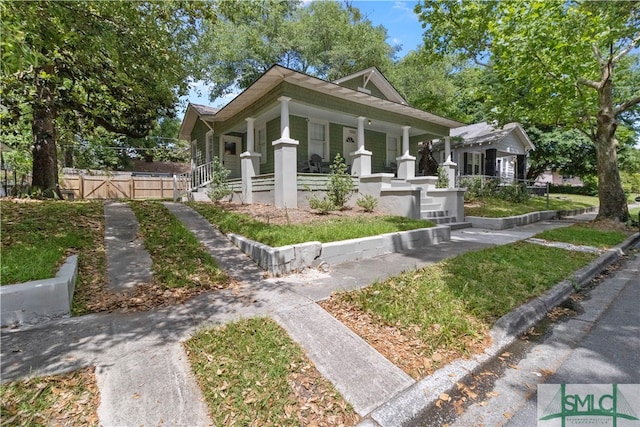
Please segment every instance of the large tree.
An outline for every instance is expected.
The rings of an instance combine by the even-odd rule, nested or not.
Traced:
[[[595,146],[600,206],[599,217],[626,221],[629,216],[618,167],[616,129],[620,120],[638,115],[640,99],[640,73],[632,53],[640,44],[640,3],[636,1],[618,2],[535,0],[523,2],[436,0],[423,0],[415,9],[425,27],[425,44],[440,54],[456,52],[465,55],[477,63],[490,68],[497,82],[491,95],[493,111],[497,119],[577,128],[586,134]]]
[[[50,195],[58,183],[56,138],[60,115],[80,119],[84,127],[100,126],[108,131],[141,138],[151,130],[157,117],[172,115],[179,96],[187,93],[187,81],[192,71],[192,46],[202,21],[211,18],[208,5],[204,2],[120,1],[3,1],[1,10],[3,27],[2,62],[3,102],[7,108],[3,121],[17,123],[28,114],[33,136],[33,162],[32,185]]]
[[[212,100],[238,89],[246,88],[271,66],[277,64],[330,80],[335,79],[374,65],[384,69],[390,66],[398,48],[390,46],[386,41],[387,36],[386,29],[381,26],[375,26],[354,7],[348,4],[344,5],[335,1],[314,1],[305,6],[297,1],[263,0],[249,0],[240,2],[219,2],[216,11],[219,18],[215,26],[208,27],[200,45],[199,56],[203,73],[202,78],[211,85],[210,96]]]

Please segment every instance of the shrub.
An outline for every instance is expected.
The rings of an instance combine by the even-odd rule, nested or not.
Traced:
[[[209,185],[207,191],[207,196],[213,201],[218,201],[227,196],[232,194],[232,190],[227,181],[230,170],[226,169],[219,159],[218,157],[214,157],[212,163],[212,181]]]
[[[327,185],[327,197],[336,208],[337,209],[342,209],[347,202],[354,190],[353,180],[351,176],[347,171],[347,167],[340,153],[337,153],[333,163],[330,167],[331,171]]]
[[[326,197],[321,199],[314,194],[308,199],[310,208],[318,211],[322,214],[326,214],[329,212],[337,209],[335,205]]]
[[[364,195],[357,199],[356,204],[366,212],[373,212],[375,209],[377,205],[378,201],[374,196],[370,195]]]
[[[449,186],[449,178],[446,171],[441,167],[439,166],[437,169],[437,177],[436,188],[448,188]]]

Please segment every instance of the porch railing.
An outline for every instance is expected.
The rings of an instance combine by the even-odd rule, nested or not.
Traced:
[[[207,186],[213,181],[213,163],[209,162],[198,166],[189,172],[173,175],[174,187],[174,200],[179,200],[184,196],[188,196],[190,192]]]

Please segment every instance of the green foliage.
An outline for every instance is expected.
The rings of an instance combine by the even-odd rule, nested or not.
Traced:
[[[376,217],[361,216],[356,218],[339,218],[320,221],[307,224],[276,225],[258,221],[247,215],[225,211],[222,206],[209,203],[192,203],[188,204],[197,211],[225,234],[232,233],[238,234],[267,245],[275,247],[311,241],[330,242],[370,236],[386,233],[433,227],[433,223],[429,221],[390,216]]]
[[[378,199],[375,197],[371,195],[364,195],[360,197],[359,197],[356,202],[357,206],[358,206],[366,212],[373,212],[375,209],[378,203]]]
[[[209,185],[207,191],[207,196],[213,201],[218,201],[232,194],[232,189],[228,183],[227,179],[230,172],[222,163],[217,156],[212,159],[212,181]]]
[[[527,128],[527,132],[535,147],[529,154],[529,169],[527,173],[527,179],[534,180],[548,170],[561,172],[565,175],[571,175],[580,177],[597,174],[595,146],[580,130],[554,127],[545,131],[533,126]]]
[[[223,2],[218,4],[219,20],[212,26],[207,26],[198,52],[204,79],[212,83],[211,100],[233,91],[237,87],[245,89],[273,64],[277,64],[329,80],[333,80],[374,65],[384,69],[391,66],[391,61],[397,49],[386,43],[387,33],[383,26],[375,26],[361,15],[356,7],[333,1],[316,1],[304,6],[296,2],[270,0],[266,1],[253,0],[238,2]]]
[[[3,2],[3,30],[5,18],[9,17],[10,37],[2,46],[3,123],[12,126],[21,121],[34,122],[33,141],[34,146],[33,185],[49,192],[57,183],[56,133],[63,134],[61,127],[76,129],[91,129],[100,126],[109,131],[136,137],[145,136],[153,128],[156,117],[172,115],[179,96],[188,93],[188,79],[193,69],[192,45],[203,21],[212,18],[209,7],[203,2],[116,2],[55,1],[27,2]]]
[[[312,194],[308,200],[310,208],[317,211],[322,214],[326,214],[330,212],[338,209],[333,203],[333,202],[326,197],[320,199],[316,194]]]
[[[448,188],[449,186],[449,178],[446,171],[441,167],[439,166],[437,169],[437,177],[436,188]]]
[[[435,0],[425,0],[415,8],[425,27],[425,45],[433,49],[439,56],[456,53],[485,66],[491,71],[494,81],[488,104],[493,117],[502,122],[517,121],[528,124],[560,125],[581,130],[593,141],[597,152],[600,207],[598,216],[624,221],[628,215],[618,169],[616,133],[619,121],[636,122],[640,114],[637,84],[640,74],[636,50],[640,42],[640,5],[636,2],[552,2],[541,0],[522,2]]]
[[[342,209],[349,199],[351,195],[355,190],[352,177],[347,171],[347,167],[340,153],[337,153],[332,164],[330,166],[329,180],[327,184],[327,197],[337,209]]]

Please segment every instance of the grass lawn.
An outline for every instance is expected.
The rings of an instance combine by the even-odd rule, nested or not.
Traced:
[[[99,396],[93,368],[86,368],[72,373],[11,382],[0,386],[2,425],[19,426],[52,426],[56,425],[71,426],[98,426],[97,410],[99,403]]]
[[[631,231],[603,230],[589,224],[582,224],[578,223],[570,226],[547,230],[535,236],[535,237],[551,241],[564,242],[579,245],[586,245],[604,249],[610,248],[623,242],[631,233]]]
[[[61,201],[37,201],[15,202],[2,200],[1,243],[2,252],[1,263],[1,281],[3,285],[50,278],[54,277],[58,269],[69,254],[79,254],[79,269],[81,274],[89,269],[103,270],[105,265],[104,256],[99,250],[104,228],[104,222],[102,202],[91,201],[70,203]]]
[[[159,202],[149,201],[133,201],[129,203],[140,224],[140,231],[144,239],[144,243],[153,260],[153,272],[154,280],[164,288],[192,288],[196,287],[213,288],[225,288],[229,280],[228,276],[220,269],[215,261],[192,233],[163,205]]]
[[[297,426],[302,425],[355,425],[360,419],[329,382],[320,375],[298,346],[292,342],[284,330],[271,320],[263,318],[255,318],[227,324],[219,328],[201,331],[184,344],[193,369],[210,409],[210,414],[215,425]]]
[[[294,224],[284,225],[270,224],[253,219],[249,215],[226,211],[222,207],[209,203],[189,203],[188,205],[197,211],[218,228],[221,232],[238,234],[270,246],[277,247],[286,245],[311,241],[330,242],[421,228],[433,227],[435,223],[424,220],[418,220],[394,216],[373,217],[361,218],[357,217],[321,220],[316,221],[309,224]]]
[[[500,199],[492,198],[480,200],[470,204],[465,204],[465,216],[477,216],[491,218],[497,218],[520,215],[532,212],[548,210],[569,210],[594,206],[598,206],[599,202],[597,197],[562,194],[551,194],[549,200],[549,207],[547,207],[547,201],[546,197],[532,196],[527,203],[516,203],[510,202]]]
[[[349,312],[351,317],[365,316],[371,321],[355,332],[363,336],[372,325],[382,331],[391,328],[397,330],[392,335],[404,335],[403,341],[414,342],[407,354],[397,355],[396,350],[387,348],[374,338],[369,343],[415,378],[420,378],[438,365],[480,350],[487,339],[488,332],[497,319],[518,306],[539,295],[594,259],[595,255],[552,248],[521,242],[467,253],[422,269],[407,272],[360,290],[336,294],[328,301],[320,304],[330,312]],[[425,372],[422,360],[430,361]]]

